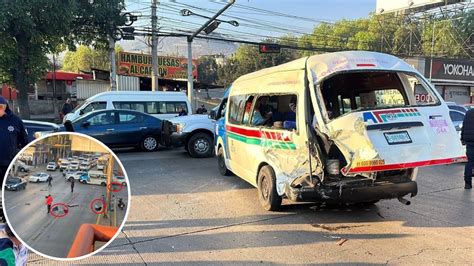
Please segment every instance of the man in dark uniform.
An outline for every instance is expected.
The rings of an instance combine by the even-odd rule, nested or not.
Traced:
[[[461,134],[461,140],[466,146],[466,154],[468,161],[465,166],[464,177],[465,185],[465,189],[472,189],[472,181],[474,162],[474,109],[470,109],[466,114],[463,123]]]
[[[13,159],[19,150],[23,147],[28,143],[27,133],[23,124],[22,120],[12,113],[8,106],[8,102],[0,95],[0,173],[2,184],[8,167],[10,163]]]

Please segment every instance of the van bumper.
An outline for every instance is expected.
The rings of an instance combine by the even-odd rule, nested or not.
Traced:
[[[335,202],[350,203],[375,201],[383,199],[392,199],[405,196],[410,193],[413,198],[417,193],[417,184],[414,180],[401,183],[374,183],[373,185],[357,186],[328,186],[322,185],[314,187],[293,188],[288,185],[285,190],[286,195],[290,200],[295,201],[318,202]]]

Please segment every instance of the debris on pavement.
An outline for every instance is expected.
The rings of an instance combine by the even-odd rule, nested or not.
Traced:
[[[337,242],[338,245],[341,246],[346,242],[349,240],[347,239],[343,238],[338,241]]]

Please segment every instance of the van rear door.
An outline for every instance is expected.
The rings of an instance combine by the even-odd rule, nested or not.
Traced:
[[[326,95],[325,99],[328,116],[331,120],[327,125],[327,133],[329,137],[336,145],[345,157],[347,164],[341,173],[346,174],[404,169],[432,165],[454,163],[463,157],[462,147],[458,135],[450,118],[448,108],[438,95],[427,83],[424,79],[414,74],[387,72],[369,73],[342,73],[331,78],[321,84],[322,96]]]

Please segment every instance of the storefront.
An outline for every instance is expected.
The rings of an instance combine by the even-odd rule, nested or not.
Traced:
[[[472,60],[435,58],[410,58],[405,60],[419,71],[424,74],[427,79],[432,81],[431,82],[442,96],[446,102],[454,102],[458,104],[465,104],[474,103],[474,61]]]

